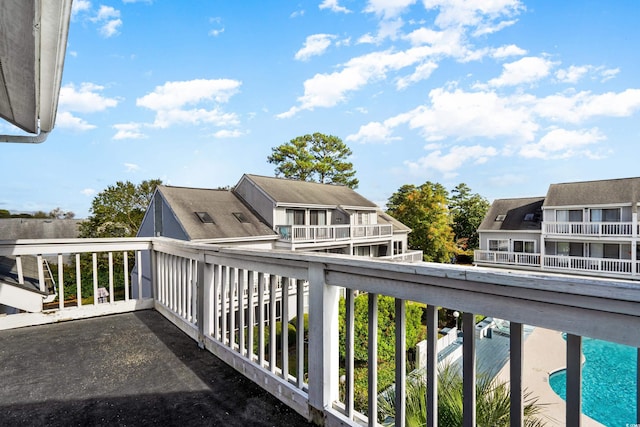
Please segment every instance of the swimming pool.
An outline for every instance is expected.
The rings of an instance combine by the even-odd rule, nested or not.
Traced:
[[[637,350],[631,347],[583,337],[582,344],[582,350],[585,357],[585,362],[583,366],[582,397],[582,412],[606,426],[623,426],[627,424],[635,423],[636,415]],[[566,400],[566,371],[562,370],[551,375],[549,381],[551,387],[557,394]]]

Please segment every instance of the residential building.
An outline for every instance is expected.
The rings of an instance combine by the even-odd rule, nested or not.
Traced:
[[[232,190],[219,190],[161,186],[155,192],[138,233],[138,237],[167,237],[203,243],[210,243],[228,246],[242,246],[256,248],[335,253],[339,254],[416,261],[422,260],[422,253],[418,251],[409,251],[407,247],[409,228],[385,213],[375,204],[349,187],[245,174]]]
[[[639,228],[637,212],[640,199],[640,177],[606,180],[551,184],[545,197],[514,199],[502,199],[494,201],[478,230],[480,239],[480,249],[475,251],[474,262],[478,265],[540,270],[633,279],[640,278],[640,254],[638,250]]]

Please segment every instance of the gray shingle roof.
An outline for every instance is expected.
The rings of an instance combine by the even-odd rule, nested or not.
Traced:
[[[9,218],[5,219],[0,219],[0,241],[5,240],[34,239],[78,238],[79,233],[79,226],[82,220],[70,219],[50,219],[28,218]]]
[[[227,190],[220,190],[165,186],[161,185],[158,190],[172,209],[174,213],[191,240],[237,238],[263,236],[275,236],[276,234],[270,227],[260,220],[258,216],[231,192]],[[212,218],[214,223],[203,223],[195,212],[207,212]],[[241,222],[233,213],[241,213],[247,222]]]
[[[628,178],[592,181],[552,184],[549,188],[544,206],[587,206],[638,202],[640,199],[640,177]]]
[[[348,187],[339,185],[332,185],[309,182],[247,174],[244,176],[252,181],[273,199],[276,203],[285,204],[332,206],[376,208],[376,204],[370,201]]]
[[[480,231],[517,230],[541,230],[541,210],[545,197],[533,197],[531,198],[522,198],[498,199],[493,202],[483,221],[478,229]]]

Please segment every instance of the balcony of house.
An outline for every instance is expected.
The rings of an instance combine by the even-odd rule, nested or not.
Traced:
[[[545,221],[543,225],[545,233],[550,236],[601,237],[627,237],[638,236],[638,225],[631,222],[549,222]]]
[[[438,349],[439,311],[458,313],[462,324],[460,360],[462,413],[458,425],[474,426],[482,415],[477,385],[484,368],[507,380],[510,388],[510,425],[525,425],[525,404],[531,391],[540,399],[542,416],[570,426],[590,425],[582,409],[582,345],[585,337],[640,348],[640,335],[628,332],[640,329],[640,288],[633,282],[559,275],[504,272],[476,267],[429,263],[409,265],[316,254],[217,247],[163,238],[0,243],[0,256],[53,256],[52,274],[57,278],[56,302],[43,313],[18,313],[0,317],[0,358],[5,374],[0,411],[3,420],[39,419],[44,424],[147,424],[302,425],[308,420],[326,425],[405,425],[416,405],[407,404],[413,397],[422,400],[424,425],[438,426],[438,401],[442,399]],[[566,403],[549,388],[549,369],[537,365],[550,358],[550,340],[536,338],[536,331],[552,333],[560,349],[557,369],[566,366]],[[408,318],[418,312],[427,347],[420,367],[409,353]],[[393,315],[392,347],[379,342],[378,325],[387,320],[380,314],[389,300]],[[502,320],[499,337],[476,333],[476,314]],[[490,349],[494,342],[509,349],[503,358],[494,357],[491,366],[480,366],[476,357],[500,353]],[[637,391],[625,405],[630,409],[629,424],[638,422],[634,411],[638,404]],[[362,332],[369,337],[363,349],[356,336]],[[382,354],[391,351],[391,357],[382,364]],[[109,294],[101,300],[101,287]],[[271,396],[260,394],[258,386]]]
[[[502,251],[478,250],[474,250],[474,262],[480,264],[496,264],[531,267],[540,267],[541,253],[512,252]]]
[[[424,260],[423,251],[419,250],[409,250],[409,251],[388,256],[380,257],[378,259],[386,260],[390,260],[396,262],[410,262],[412,263],[421,262]]]
[[[282,240],[294,243],[320,243],[325,242],[353,240],[374,240],[382,238],[391,238],[393,231],[392,226],[387,224],[381,225],[347,225],[282,225],[276,226],[276,230]]]

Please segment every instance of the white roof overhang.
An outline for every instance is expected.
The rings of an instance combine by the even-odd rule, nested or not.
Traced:
[[[72,0],[1,0],[0,5],[0,117],[28,133],[36,135],[0,135],[0,142],[42,142],[53,128],[55,123],[68,35],[71,12]]]

